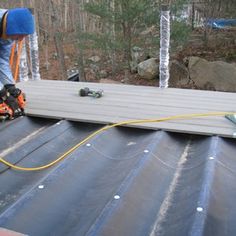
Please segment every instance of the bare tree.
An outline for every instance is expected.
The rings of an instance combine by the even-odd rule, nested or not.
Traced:
[[[53,0],[50,0],[50,5],[52,12],[51,18],[52,18],[53,35],[56,48],[58,56],[60,63],[61,74],[60,78],[62,79],[66,79],[67,77],[67,73],[65,61],[64,57],[64,53],[62,44],[60,35],[58,18],[57,18],[55,9],[54,5]]]

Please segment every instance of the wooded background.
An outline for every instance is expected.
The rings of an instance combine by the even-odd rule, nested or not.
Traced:
[[[170,5],[172,16],[181,17],[181,10],[185,4],[189,4],[191,13],[189,18],[182,21],[173,19],[172,25],[171,44],[173,51],[187,40],[189,35],[195,26],[196,10],[204,20],[212,18],[221,18],[225,17],[229,18],[236,17],[236,0],[196,0],[192,1],[184,0],[115,0],[40,0],[9,0],[7,1],[1,1],[1,8],[27,7],[34,8],[34,11],[39,39],[39,44],[41,56],[41,63],[45,66],[47,70],[51,69],[48,62],[52,52],[49,47],[55,46],[55,55],[60,66],[57,79],[65,79],[66,75],[66,66],[65,57],[63,49],[65,45],[73,45],[73,51],[74,55],[77,59],[77,64],[80,71],[81,80],[85,80],[85,69],[88,61],[88,57],[92,55],[98,55],[104,59],[103,61],[111,68],[111,72],[115,73],[120,70],[128,71],[132,70],[132,63],[133,59],[132,50],[144,49],[144,53],[145,57],[158,57],[159,43],[159,26],[160,6],[164,3]],[[205,31],[205,41],[209,32]],[[95,66],[94,71],[98,70]]]

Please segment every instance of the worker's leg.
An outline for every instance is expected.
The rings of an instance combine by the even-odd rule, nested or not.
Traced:
[[[11,69],[9,63],[9,58],[12,44],[12,40],[0,40],[0,105],[0,115],[6,113],[10,115],[10,117],[15,117],[19,116],[23,114],[23,110],[24,102],[23,96],[20,90],[15,88],[15,82],[12,75]]]

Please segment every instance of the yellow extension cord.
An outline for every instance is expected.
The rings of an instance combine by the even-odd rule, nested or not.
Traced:
[[[218,116],[222,116],[236,114],[235,112],[216,112],[214,113],[210,113],[192,114],[180,115],[172,116],[158,119],[154,119],[134,120],[130,120],[117,123],[110,125],[108,125],[96,131],[80,142],[73,147],[55,160],[45,165],[37,167],[23,167],[12,164],[2,158],[0,158],[0,162],[16,170],[27,171],[37,171],[45,169],[50,167],[56,164],[62,160],[70,154],[79,147],[96,135],[106,130],[110,129],[114,127],[131,124],[146,123],[162,122],[164,121],[180,119],[184,119],[201,117]]]

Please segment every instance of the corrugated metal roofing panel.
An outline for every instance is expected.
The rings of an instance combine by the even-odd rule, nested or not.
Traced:
[[[236,227],[234,221],[236,214],[236,207],[234,201],[236,197],[235,176],[236,163],[235,159],[236,147],[236,140],[214,136],[210,137],[121,127],[108,130],[96,136],[86,144],[77,149],[57,165],[44,171],[30,172],[15,171],[0,164],[0,227],[6,228],[30,235],[118,235],[228,235],[236,235]],[[12,162],[22,166],[37,166],[50,162],[87,136],[102,126],[73,122],[24,117],[5,124],[1,125],[0,148],[1,156]]]

